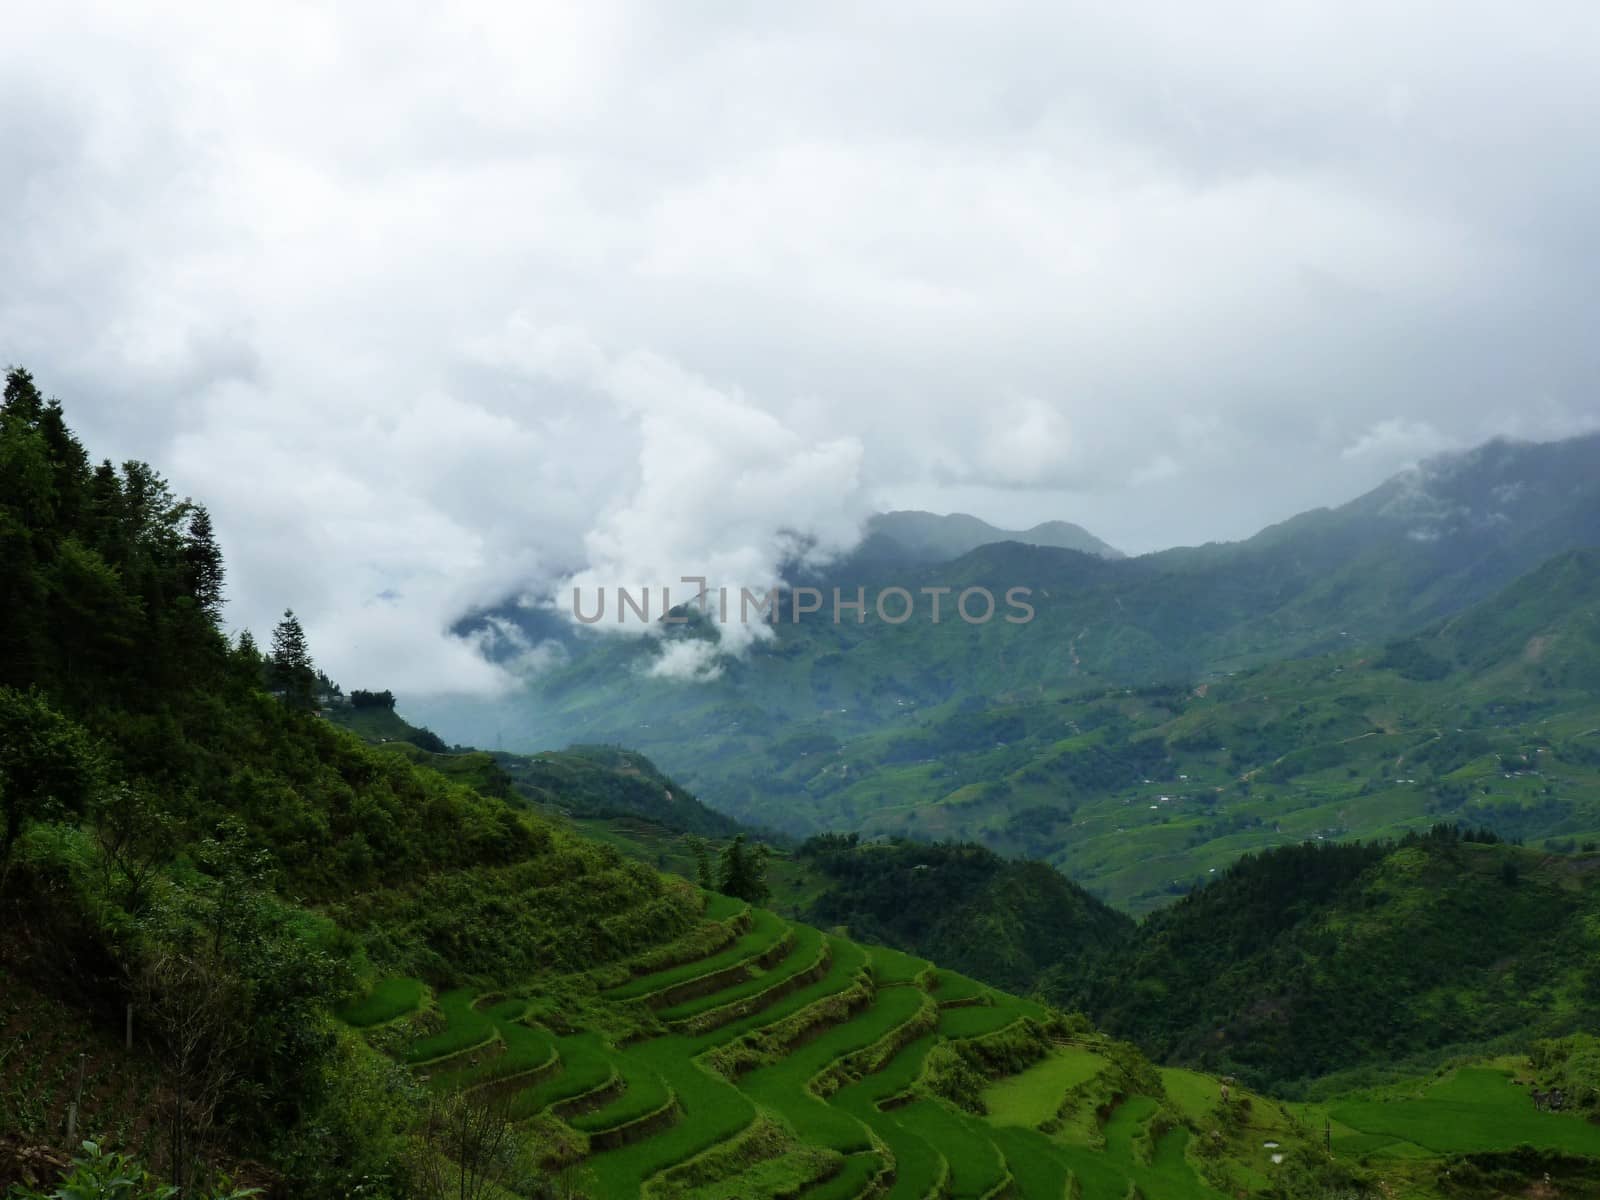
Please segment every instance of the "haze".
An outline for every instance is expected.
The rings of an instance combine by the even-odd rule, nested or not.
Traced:
[[[970,511],[1009,528],[1071,519],[1127,552],[1243,535],[1304,508],[1346,500],[1420,457],[1504,434],[1542,440],[1594,428],[1599,12],[1592,5],[1332,4],[1156,4],[1117,13],[1086,5],[660,5],[254,6],[66,5],[11,11],[0,53],[0,358],[30,367],[92,445],[164,464],[178,490],[210,502],[233,574],[229,624],[262,632],[286,605],[302,613],[321,663],[336,679],[412,692],[493,691],[505,678],[447,628],[462,612],[571,577],[628,582],[711,572],[735,583],[769,579],[800,533],[825,553],[850,546],[866,513],[887,507]]]

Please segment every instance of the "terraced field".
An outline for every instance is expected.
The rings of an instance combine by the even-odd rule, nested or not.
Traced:
[[[468,988],[419,994],[412,980],[387,983],[347,1013],[356,1026],[414,1030],[395,1050],[436,1091],[459,1091],[500,1104],[537,1139],[564,1128],[567,1151],[577,1148],[583,1188],[595,1198],[703,1197],[707,1200],[862,1200],[870,1196],[898,1200],[1064,1199],[1072,1185],[1088,1200],[1123,1200],[1136,1185],[1147,1200],[1211,1197],[1184,1154],[1188,1131],[1175,1127],[1154,1140],[1142,1135],[1160,1107],[1156,1098],[1135,1097],[1117,1107],[1105,1127],[1103,1150],[1040,1132],[1069,1090],[1105,1065],[1088,1049],[1054,1045],[1055,1017],[1041,1007],[898,952],[875,948],[718,902],[705,917],[723,928],[702,931],[699,957],[663,950],[647,968],[569,979],[571,1010],[553,1002],[548,981],[535,992],[481,995]],[[1032,1061],[990,1080],[975,1113],[949,1102],[934,1084],[934,1050],[1018,1037],[1033,1047]]]
[[[1335,1150],[1353,1157],[1396,1158],[1427,1157],[1455,1152],[1509,1150],[1521,1145],[1600,1158],[1600,1127],[1577,1116],[1537,1112],[1527,1089],[1516,1085],[1508,1072],[1487,1067],[1462,1067],[1414,1094],[1373,1097],[1329,1106]]]

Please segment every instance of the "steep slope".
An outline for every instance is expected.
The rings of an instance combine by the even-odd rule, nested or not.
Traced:
[[[1197,683],[1270,661],[1401,639],[1487,598],[1552,555],[1600,544],[1600,436],[1545,444],[1496,443],[1418,467],[1339,509],[1310,512],[1238,544],[1197,547],[1115,561],[1067,550],[1007,542],[983,545],[948,563],[887,565],[856,557],[801,583],[823,592],[823,611],[809,618],[783,620],[745,654],[687,680],[652,673],[664,645],[678,638],[714,639],[709,625],[677,627],[656,638],[575,637],[562,649],[563,662],[531,684],[527,693],[479,710],[455,701],[423,704],[425,718],[460,741],[500,737],[518,750],[577,741],[620,741],[649,754],[711,804],[738,817],[804,832],[823,827],[863,827],[883,796],[894,806],[899,789],[889,781],[876,790],[856,776],[855,816],[814,813],[804,795],[769,784],[774,761],[788,765],[789,746],[910,731],[939,706],[984,705],[1180,682]],[[891,625],[877,618],[873,599],[889,587],[952,589],[937,625],[925,599],[911,621]],[[954,618],[952,597],[968,587],[986,587],[997,599],[997,616],[979,626]],[[830,593],[837,586],[846,600],[865,589],[867,619],[834,621]],[[1013,587],[1031,588],[1032,620],[1009,624],[1002,597]]]
[[[1132,923],[1041,862],[1003,859],[978,845],[906,843],[861,844],[855,836],[829,835],[808,840],[795,853],[796,860],[820,874],[824,884],[805,910],[806,917],[820,924],[843,926],[858,936],[900,947],[997,985],[1028,992],[1049,968],[1069,974],[1092,965],[1132,934]]]
[[[647,757],[615,746],[583,745],[528,756],[458,747],[448,750],[432,732],[408,723],[390,704],[357,706],[334,696],[323,712],[331,722],[361,735],[370,744],[378,745],[489,795],[505,799],[516,797],[533,806],[569,818],[601,820],[630,817],[672,832],[721,837],[747,830],[736,821],[705,806],[686,789],[661,773]]]
[[[1443,827],[1395,846],[1299,845],[1245,857],[1214,883],[1147,917],[1127,945],[1101,962],[1088,979],[1069,969],[1058,976],[1058,993],[1069,993],[1108,1028],[1132,1037],[1161,1059],[1237,1073],[1258,1085],[1278,1088],[1329,1072],[1506,1040],[1522,1046],[1530,1034],[1558,1035],[1594,1027],[1600,1000],[1600,855],[1556,856],[1499,843],[1487,844]]]
[[[1363,646],[1345,638],[1343,651],[1214,678],[1197,686],[1118,688],[1095,693],[1000,694],[986,704],[963,700],[907,710],[895,724],[876,732],[851,732],[842,713],[790,724],[783,738],[730,730],[724,737],[744,750],[709,766],[746,796],[767,798],[749,809],[781,813],[791,829],[855,829],[865,833],[977,841],[1008,854],[1045,858],[1102,897],[1138,913],[1170,900],[1246,851],[1309,838],[1394,837],[1447,817],[1487,825],[1505,836],[1575,844],[1600,834],[1600,699],[1594,666],[1600,659],[1600,553],[1577,551],[1558,557],[1493,599],[1386,646]]]
[[[0,475],[0,589],[0,796],[7,822],[0,872],[0,1173],[43,1170],[67,1121],[123,1139],[188,1196],[207,1196],[215,1168],[241,1165],[276,1198],[400,1200],[455,1195],[838,1200],[960,1198],[1199,1200],[1280,1186],[1286,1194],[1367,1193],[1370,1179],[1351,1159],[1320,1150],[1311,1124],[1258,1095],[1222,1100],[1215,1078],[1157,1070],[1137,1052],[1062,1014],[896,951],[867,947],[663,875],[574,833],[565,820],[493,794],[510,777],[490,755],[428,751],[386,717],[373,745],[318,713],[318,681],[296,622],[286,615],[266,662],[246,637],[230,645],[215,627],[224,563],[199,514],[139,464],[99,473],[18,372],[0,410],[0,461],[27,469]],[[1462,1081],[1478,1100],[1426,1098],[1373,1115],[1354,1102],[1332,1111],[1355,1131],[1418,1150],[1401,1170],[1419,1196],[1440,1195],[1447,1172],[1492,1169],[1519,1182],[1591,1176],[1600,1134],[1569,1116],[1510,1112],[1507,1088]],[[636,757],[607,749],[574,755],[539,784],[551,811],[611,778],[660,784]],[[91,1145],[82,1151],[72,1194],[169,1195]],[[1443,1103],[1471,1109],[1473,1136],[1437,1147],[1420,1131]],[[1107,938],[1122,924],[1068,888],[1057,893]],[[970,894],[1005,909],[1010,895],[985,884]],[[34,1174],[21,1197],[36,1200],[52,1181]]]

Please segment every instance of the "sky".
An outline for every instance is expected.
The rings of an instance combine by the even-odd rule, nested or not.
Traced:
[[[230,564],[229,626],[264,634],[285,606],[303,616],[318,662],[350,686],[491,694],[509,679],[449,627],[471,609],[578,583],[671,581],[686,573],[761,584],[798,545],[821,557],[848,548],[868,512],[895,506],[970,512],[1009,527],[1071,519],[1128,552],[1241,537],[1301,510],[1347,500],[1421,458],[1503,435],[1546,440],[1596,428],[1600,265],[1600,9],[1591,4],[1367,3],[827,3],[88,4],[70,0],[11,11],[0,47],[0,362],[27,365],[98,456],[147,459],[212,510]]]

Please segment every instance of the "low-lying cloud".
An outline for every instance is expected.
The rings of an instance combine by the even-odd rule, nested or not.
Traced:
[[[559,649],[480,623],[470,639],[449,633],[464,613],[577,584],[672,584],[684,573],[761,588],[795,557],[837,553],[876,507],[973,511],[1008,528],[1071,519],[1129,551],[1245,534],[1297,510],[1343,500],[1428,454],[1498,434],[1552,437],[1593,427],[1596,130],[1572,117],[1593,108],[1600,63],[1593,7],[1570,1],[1525,13],[1438,3],[1101,7],[1018,2],[978,15],[966,6],[822,4],[736,12],[629,3],[466,5],[399,16],[380,4],[139,7],[76,0],[12,13],[1,49],[0,358],[30,366],[101,455],[148,458],[213,508],[231,563],[229,623],[263,633],[285,606],[303,615],[321,664],[348,685],[490,694],[556,662]],[[668,648],[659,670],[704,677],[722,650]]]

